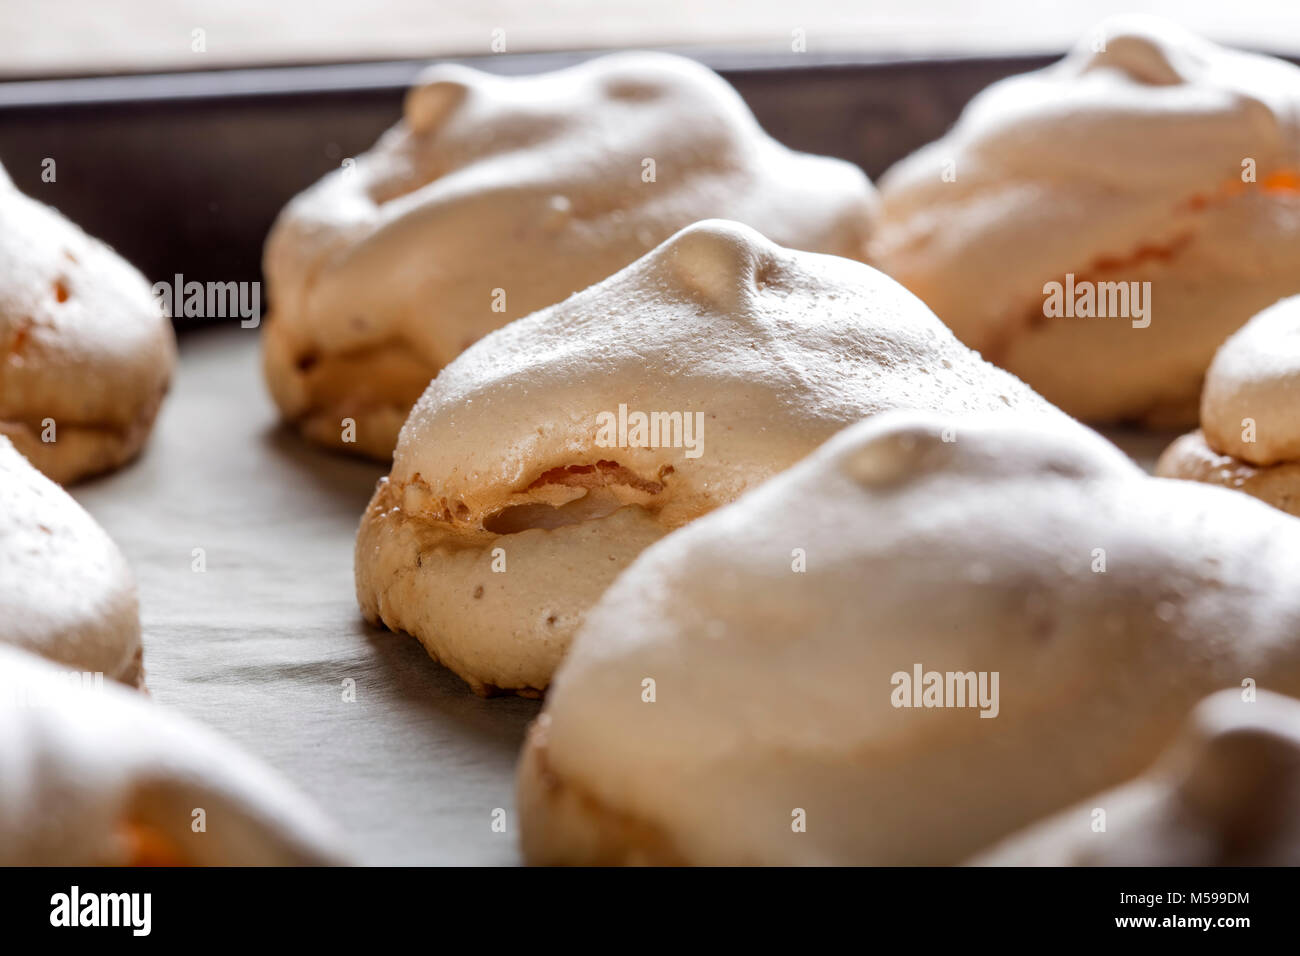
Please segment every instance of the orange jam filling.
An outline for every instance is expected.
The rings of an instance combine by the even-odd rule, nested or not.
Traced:
[[[125,850],[127,865],[134,867],[176,867],[189,865],[173,842],[154,827],[140,822],[127,822],[121,826],[121,835]]]

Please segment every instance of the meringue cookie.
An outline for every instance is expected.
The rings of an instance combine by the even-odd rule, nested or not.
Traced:
[[[135,582],[122,553],[102,529],[63,489],[37,471],[4,436],[0,436],[0,642],[27,649],[75,670],[100,674],[136,686],[142,682],[140,630]]]
[[[1219,349],[1207,375],[1201,408],[1201,429],[1175,441],[1156,464],[1158,475],[1208,482],[1242,490],[1296,516],[1300,516],[1300,295],[1281,301],[1255,316]]]
[[[1097,434],[1027,417],[949,418],[929,412],[895,412],[852,426],[779,477],[645,550],[587,615],[526,744],[518,781],[523,850],[532,863],[946,864],[959,862],[1008,833],[1144,770],[1200,698],[1248,678],[1286,693],[1300,692],[1300,522],[1223,489],[1150,478]]]
[[[0,767],[4,768],[0,790],[0,865],[296,865],[340,862],[345,856],[334,828],[279,778],[216,735],[119,687],[71,682],[59,668],[19,650],[0,646]]]
[[[143,447],[169,383],[176,358],[173,329],[140,273],[105,244],[90,237],[55,210],[22,194],[0,169],[0,432],[48,476],[64,484],[115,468],[132,459]]]
[[[710,216],[742,220],[782,244],[861,259],[875,211],[875,191],[861,171],[847,162],[792,152],[766,135],[735,91],[706,67],[671,55],[636,53],[602,57],[572,68],[536,76],[505,78],[450,64],[431,68],[407,97],[404,118],[369,151],[294,199],[280,216],[267,241],[264,266],[271,306],[265,337],[265,375],[284,417],[316,442],[389,460],[409,408],[438,370],[484,334],[606,278],[687,225]]]
[[[1153,767],[1131,782],[1090,799],[1009,839],[971,860],[974,865],[1127,866],[1292,866],[1300,864],[1300,701],[1264,691],[1248,702],[1240,690],[1225,690],[1208,698],[1194,710],[1182,733]]]
[[[1223,49],[1164,21],[1135,17],[1108,21],[1054,66],[994,84],[971,101],[950,133],[891,168],[881,179],[882,217],[872,249],[873,261],[925,300],[965,343],[1020,377],[1073,416],[1096,421],[1136,420],[1169,425],[1194,423],[1200,383],[1217,346],[1253,314],[1282,296],[1300,292],[1300,69],[1281,60]],[[1144,301],[1142,317],[1131,298],[1125,317],[1090,318],[1049,317],[1050,283],[1093,284],[1079,294],[1106,293],[1107,311],[1125,312],[1120,290],[1099,285],[1122,281]]]
[[[356,550],[357,594],[366,618],[415,635],[432,654],[483,694],[499,689],[535,694],[544,688],[586,611],[623,567],[653,541],[737,496],[799,459],[840,428],[886,408],[925,407],[951,412],[1018,409],[1050,416],[1064,427],[1078,427],[1016,380],[967,351],[914,296],[876,270],[851,260],[783,249],[743,225],[714,221],[693,225],[606,282],[491,334],[443,370],[424,393],[402,431],[391,475],[380,483],[361,523]],[[635,432],[634,416],[676,416],[678,427]]]

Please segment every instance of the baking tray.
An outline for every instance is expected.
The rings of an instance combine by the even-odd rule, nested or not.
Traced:
[[[148,685],[156,701],[213,726],[283,773],[341,825],[362,863],[508,864],[519,861],[513,827],[513,767],[523,735],[540,704],[516,698],[480,699],[426,656],[415,640],[365,625],[352,594],[352,553],[357,521],[384,466],[312,448],[282,426],[260,380],[258,331],[231,321],[183,333],[177,377],[143,457],[119,472],[71,489],[124,550],[139,583]],[[404,62],[0,83],[0,157],[20,189],[53,205],[122,252],[155,281],[181,274],[198,281],[250,281],[259,278],[262,240],[283,203],[347,157],[365,150],[399,115],[404,91],[423,64]],[[1053,57],[942,60],[769,57],[694,51],[736,86],[769,132],[795,148],[846,158],[876,177],[892,162],[942,133],[972,95],[994,80],[1048,63]],[[591,54],[494,57],[460,61],[503,73],[550,71]],[[1145,434],[1123,445],[1146,464],[1167,439]],[[56,159],[56,182],[41,181],[45,158]],[[490,826],[497,809],[507,811],[505,834]],[[193,555],[202,548],[206,570],[195,572]]]

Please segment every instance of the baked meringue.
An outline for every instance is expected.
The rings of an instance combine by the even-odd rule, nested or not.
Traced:
[[[101,674],[134,686],[142,683],[142,651],[135,582],[124,557],[106,533],[63,489],[38,471],[0,434],[0,644],[7,643],[37,653],[76,671]]]
[[[135,456],[147,440],[176,362],[172,327],[142,276],[108,246],[92,238],[52,208],[22,194],[0,168],[0,434],[8,437],[36,466],[55,481],[66,483],[118,467]]]
[[[1028,416],[950,418],[931,411],[883,414],[843,431],[811,456],[740,499],[661,540],[642,554],[592,608],[557,674],[525,748],[518,777],[522,845],[531,863],[854,864],[956,864],[1017,829],[1142,772],[1204,695],[1249,680],[1284,693],[1300,692],[1300,523],[1242,494],[1150,477],[1095,433]]]
[[[1157,463],[1157,474],[1218,484],[1251,494],[1290,514],[1300,516],[1300,295],[1279,302],[1255,316],[1219,349],[1208,372],[1201,405],[1201,428],[1173,442]]]
[[[57,667],[22,651],[0,645],[0,764],[4,769],[0,798],[0,866],[62,865],[298,865],[342,862],[347,854],[334,827],[274,774],[211,732],[151,703],[148,698],[112,685],[78,681]]]
[[[1194,422],[1201,381],[1217,346],[1252,315],[1283,296],[1300,292],[1300,68],[1277,59],[1224,49],[1159,19],[1131,17],[1108,21],[1053,67],[998,82],[973,99],[949,133],[891,168],[881,179],[882,215],[872,248],[873,261],[926,301],[966,344],[1016,374],[1065,411],[1086,420],[1178,425]]]
[[[1193,711],[1181,734],[1147,772],[1120,787],[1088,799],[978,855],[972,862],[977,865],[1128,866],[1300,866],[1300,700],[1266,692],[1224,690],[1208,698]]]
[[[609,280],[488,336],[444,369],[420,398],[402,432],[390,477],[380,483],[362,521],[356,548],[357,594],[365,618],[415,635],[434,656],[482,693],[504,690],[534,695],[544,689],[588,607],[643,548],[797,461],[840,428],[887,408],[924,407],[947,412],[1013,410],[1049,416],[1063,427],[1079,427],[1014,379],[964,348],[912,294],[869,266],[842,258],[786,250],[740,224],[712,221],[689,227]]]
[[[697,219],[722,217],[743,221],[784,245],[861,259],[875,211],[875,191],[861,171],[847,162],[793,152],[766,136],[733,88],[694,61],[665,54],[629,53],[602,57],[569,69],[528,77],[497,76],[456,65],[436,65],[409,91],[402,120],[371,149],[295,198],[280,215],[267,241],[264,265],[270,302],[264,354],[267,381],[284,417],[316,442],[388,460],[409,409],[438,370],[484,334],[606,278]]]

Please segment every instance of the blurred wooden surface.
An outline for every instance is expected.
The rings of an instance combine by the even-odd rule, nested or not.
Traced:
[[[1300,52],[1300,6],[1293,0],[925,0],[460,0],[3,0],[0,4],[0,77],[215,68],[225,66],[489,54],[497,30],[509,53],[637,46],[728,45],[789,53],[796,30],[802,30],[808,53],[844,50],[898,54],[1051,52],[1062,50],[1108,14],[1138,11],[1168,16],[1226,42],[1284,52]],[[193,51],[194,30],[203,30],[204,52]]]

